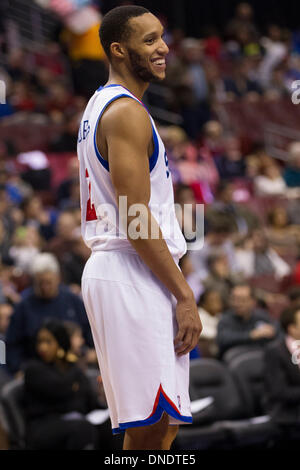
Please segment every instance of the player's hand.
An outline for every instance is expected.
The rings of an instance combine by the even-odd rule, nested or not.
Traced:
[[[180,356],[188,353],[195,348],[198,342],[202,329],[202,325],[195,300],[193,295],[189,299],[185,300],[178,300],[176,308],[176,317],[178,325],[178,331],[174,341],[175,350],[177,355]]]

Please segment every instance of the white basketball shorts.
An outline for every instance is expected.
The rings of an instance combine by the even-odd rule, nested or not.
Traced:
[[[164,411],[168,412],[170,424],[192,423],[189,393],[189,354],[178,357],[175,353],[173,341],[178,329],[175,314],[176,299],[156,277],[137,254],[121,251],[102,251],[92,253],[85,266],[82,278],[82,296],[90,323],[111,420],[113,433],[120,433],[128,428],[153,424],[160,420]]]

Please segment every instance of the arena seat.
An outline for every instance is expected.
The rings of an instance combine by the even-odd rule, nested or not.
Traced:
[[[214,400],[212,404],[203,410],[193,415],[193,424],[188,426],[181,426],[173,446],[179,449],[190,449],[199,449],[222,448],[230,447],[230,443],[228,439],[228,433],[224,425],[222,420],[233,419],[242,416],[241,402],[234,382],[228,370],[220,361],[213,359],[193,359],[190,368],[190,397],[191,401],[211,396]]]
[[[225,353],[222,357],[222,361],[227,365],[228,365],[236,358],[241,356],[242,354],[253,351],[253,350],[257,350],[257,346],[253,345],[241,345],[243,346],[238,346],[232,347],[228,350]]]
[[[225,424],[232,437],[235,447],[265,444],[274,440],[278,437],[278,433],[277,429],[271,421],[270,417],[264,413],[263,392],[263,373],[264,361],[263,359],[264,353],[263,349],[256,349],[256,350],[245,352],[235,357],[229,362],[228,367],[236,383],[243,402],[248,413],[248,419],[235,422],[229,422]]]
[[[26,152],[38,149],[42,151],[46,151],[50,143],[57,135],[61,130],[62,126],[61,125],[49,123],[45,117],[41,115],[30,115],[24,112],[22,115],[18,114],[12,116],[4,120],[0,124],[0,137],[4,140],[13,142],[14,147],[17,153],[22,152]]]
[[[24,384],[23,379],[14,379],[5,385],[2,390],[1,397],[1,401],[0,401],[9,438],[10,445],[10,449],[25,449],[25,420],[22,405]]]
[[[244,402],[247,403],[248,417],[259,416],[263,413],[263,405],[261,400],[263,389],[263,366],[264,362],[263,359],[264,353],[263,348],[254,350],[248,350],[234,357],[228,364],[228,368],[238,387],[240,393]]]
[[[271,124],[277,124],[282,125],[287,128],[298,129],[298,125],[300,116],[300,108],[292,103],[290,99],[281,99],[279,100],[269,101],[261,100],[254,102],[247,102],[240,100],[224,103],[221,105],[227,117],[226,120],[230,123],[231,129],[242,137],[247,137],[253,142],[264,142],[266,125]]]
[[[193,416],[194,425],[210,424],[214,422],[229,419],[234,419],[242,416],[242,409],[238,393],[231,375],[226,367],[219,360],[208,358],[201,358],[191,362],[190,371],[190,397],[192,401],[200,398],[204,398],[209,396],[213,397],[214,401],[210,407]]]
[[[257,392],[261,390],[261,374],[262,366],[257,364],[258,356],[256,355],[257,351],[250,351],[237,356],[231,362],[231,367],[214,359],[200,359],[192,361],[190,371],[190,395],[191,401],[209,396],[214,398],[213,403],[202,411],[193,415],[193,424],[189,426],[181,426],[173,446],[178,449],[227,449],[265,446],[277,436],[277,431],[269,417],[263,414],[257,403],[258,399]],[[245,372],[245,376],[238,376],[240,360],[241,357],[249,362],[249,373]],[[258,367],[257,375],[254,367]],[[244,383],[240,386],[239,379]],[[242,367],[247,368],[245,362]],[[243,390],[248,388],[248,392]]]

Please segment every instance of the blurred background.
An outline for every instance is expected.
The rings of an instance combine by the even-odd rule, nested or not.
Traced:
[[[118,5],[136,4],[144,6],[159,17],[165,28],[165,40],[169,48],[166,80],[150,85],[143,99],[155,121],[166,148],[174,186],[175,201],[178,205],[189,204],[195,222],[199,203],[205,206],[204,247],[199,251],[189,251],[180,262],[181,268],[195,295],[204,328],[198,346],[191,354],[191,379],[190,392],[194,422],[193,426],[182,426],[173,446],[177,449],[257,449],[294,448],[300,441],[300,129],[300,81],[300,50],[299,5],[298,1],[229,1],[153,0],[136,2],[76,0],[2,0],[0,4],[0,78],[1,82],[0,135],[0,338],[5,346],[0,369],[0,449],[121,449],[122,437],[111,435],[106,402],[91,335],[81,296],[81,273],[90,253],[80,236],[80,195],[76,148],[79,123],[88,99],[108,79],[108,63],[99,41],[98,31],[103,14]],[[57,368],[48,367],[55,359]]]

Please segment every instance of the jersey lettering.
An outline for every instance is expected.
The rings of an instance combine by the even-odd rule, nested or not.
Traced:
[[[89,134],[90,128],[89,122],[88,120],[84,120],[84,121],[80,123],[79,131],[78,136],[78,143],[80,143],[87,138],[88,134]]]
[[[169,174],[170,174],[168,166],[168,160],[166,151],[165,150],[164,157],[166,168],[166,172],[167,178],[169,178]]]

